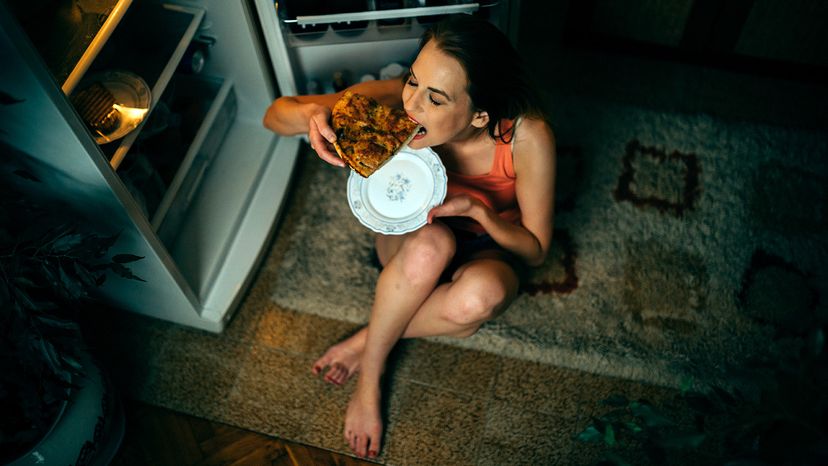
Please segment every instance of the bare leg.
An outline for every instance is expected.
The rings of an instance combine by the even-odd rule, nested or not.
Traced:
[[[319,375],[327,368],[324,377],[324,381],[337,385],[342,385],[350,379],[359,370],[360,362],[367,335],[367,326],[345,340],[330,347],[312,366],[313,375]],[[380,262],[384,268],[399,251],[407,240],[414,236],[417,232],[404,235],[392,236],[378,235],[376,239],[376,248]]]
[[[454,253],[454,238],[445,226],[434,224],[420,229],[404,241],[398,252],[389,261],[379,276],[374,302],[365,337],[365,343],[360,362],[360,376],[346,413],[344,434],[355,453],[363,457],[375,457],[381,445],[382,427],[380,412],[380,380],[388,354],[403,334],[414,315],[436,286],[440,276]]]
[[[501,261],[488,259],[478,260],[456,272],[453,283],[434,288],[451,254],[437,253],[445,246],[434,245],[444,240],[441,231],[428,233],[431,237],[418,238],[404,245],[390,261],[381,275],[369,324],[364,333],[364,347],[360,361],[361,374],[346,413],[345,436],[356,455],[374,457],[380,449],[383,428],[380,415],[380,379],[388,354],[399,339],[404,336],[448,335],[468,336],[474,333],[481,323],[505,308],[517,293],[517,279],[510,267]],[[358,337],[351,342],[357,347]],[[450,246],[453,254],[453,238]]]
[[[502,262],[490,260],[478,260],[463,266],[455,272],[452,282],[439,285],[416,312],[403,333],[402,338],[418,338],[430,336],[451,336],[461,338],[474,334],[481,324],[508,306],[517,294],[518,285],[517,278],[509,266]],[[325,367],[329,368],[324,377],[327,382],[339,385],[346,383],[359,370],[360,362],[368,331],[367,325],[347,339],[330,347],[321,358],[316,361],[312,369],[314,374],[319,375]],[[484,300],[483,304],[489,306],[492,314],[487,316],[484,308],[479,319],[461,315],[464,308],[464,300],[475,296],[482,296]]]

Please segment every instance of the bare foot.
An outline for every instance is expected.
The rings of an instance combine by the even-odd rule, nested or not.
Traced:
[[[347,339],[329,348],[322,357],[315,362],[312,367],[312,371],[315,375],[319,375],[327,366],[329,368],[323,377],[325,381],[338,385],[342,385],[350,379],[359,369],[359,365],[367,334],[367,326]]]
[[[366,390],[358,387],[352,396],[346,412],[344,430],[344,435],[351,448],[358,457],[376,458],[380,450],[383,427],[380,415],[380,394],[379,387]]]

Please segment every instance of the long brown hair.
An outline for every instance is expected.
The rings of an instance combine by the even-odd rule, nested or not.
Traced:
[[[538,94],[519,55],[504,34],[492,24],[486,20],[465,14],[455,14],[448,17],[437,23],[424,33],[420,41],[420,51],[428,42],[433,40],[438,49],[457,59],[466,72],[468,81],[467,90],[472,102],[473,111],[485,111],[489,114],[488,133],[493,138],[498,138],[507,143],[512,139],[514,125],[502,132],[500,126],[503,119],[513,120],[520,116],[537,118],[547,120],[544,111],[540,108]]]

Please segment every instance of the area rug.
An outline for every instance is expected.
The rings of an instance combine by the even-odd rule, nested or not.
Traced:
[[[504,314],[467,339],[433,338],[443,343],[627,379],[672,386],[692,381],[722,381],[743,363],[772,349],[785,329],[803,327],[825,313],[828,288],[828,210],[828,141],[819,132],[730,121],[703,114],[674,114],[555,95],[550,113],[558,144],[558,165],[554,246],[545,264],[534,270],[518,298]],[[293,196],[265,267],[272,272],[271,299],[283,308],[356,323],[366,323],[379,270],[373,260],[373,233],[361,225],[349,210],[346,197],[347,172],[324,164],[309,152],[302,157]]]

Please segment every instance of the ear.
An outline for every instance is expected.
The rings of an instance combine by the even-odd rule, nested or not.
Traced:
[[[485,111],[475,111],[473,114],[473,118],[470,124],[475,127],[480,129],[484,128],[488,125],[489,121],[489,114]]]

